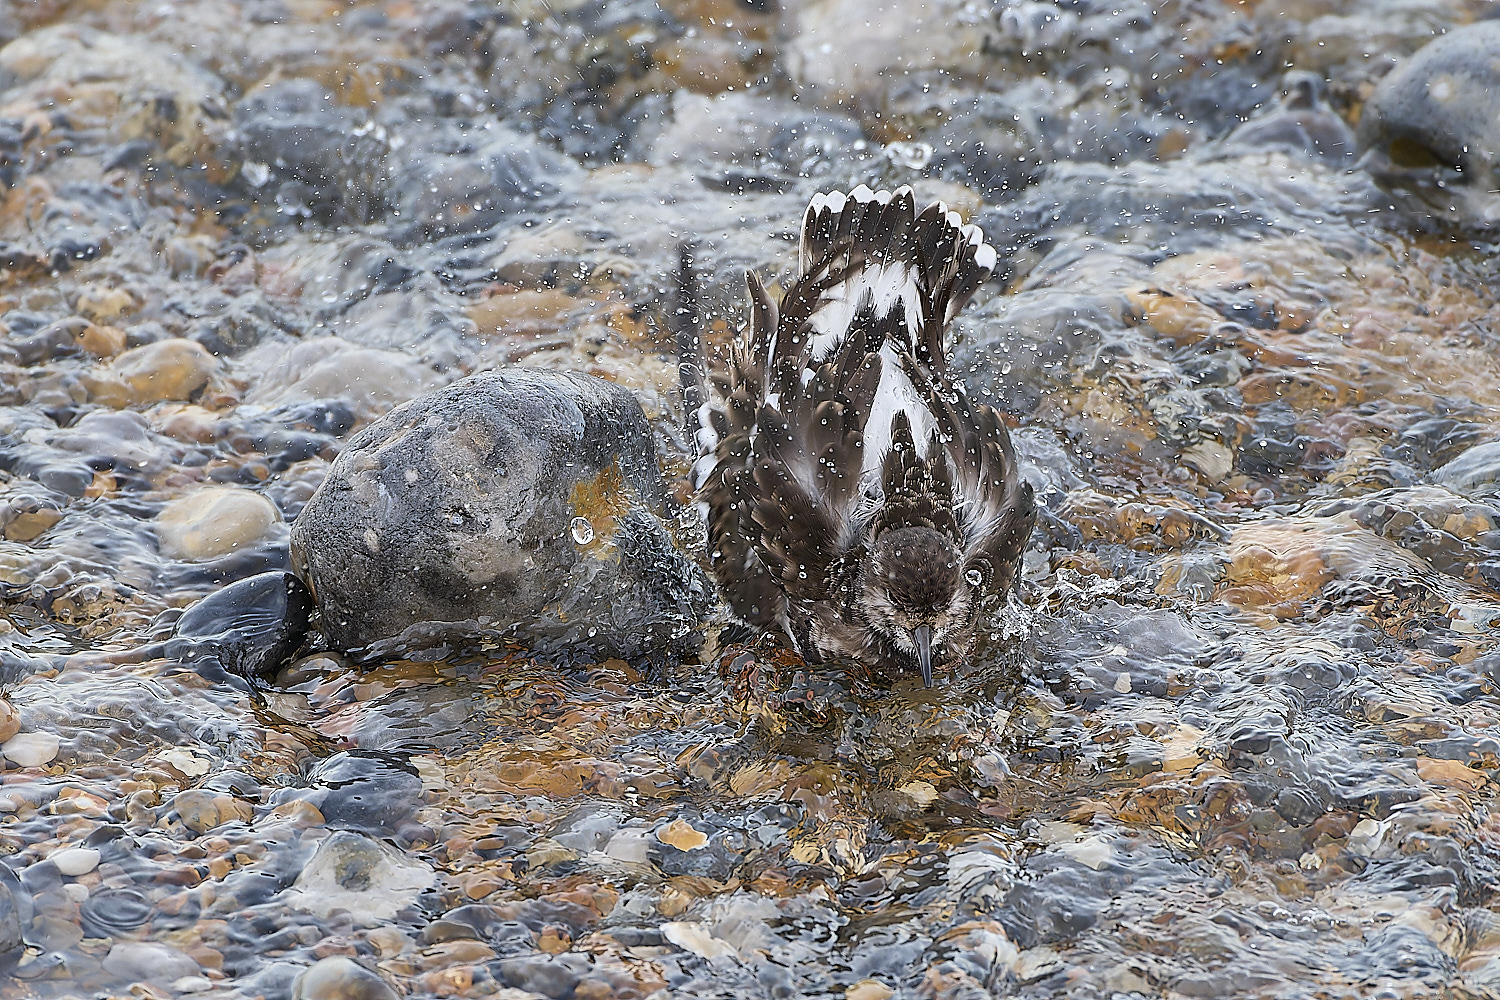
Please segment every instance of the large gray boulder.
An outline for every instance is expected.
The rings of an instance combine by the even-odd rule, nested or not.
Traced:
[[[1461,27],[1427,44],[1383,79],[1364,106],[1356,134],[1363,166],[1419,224],[1440,228],[1492,230],[1500,226],[1500,22],[1486,21]]]
[[[386,652],[424,645],[456,635],[517,634],[528,641],[584,656],[637,658],[653,651],[691,644],[713,593],[699,567],[676,549],[664,521],[677,515],[660,472],[649,427],[636,399],[624,388],[588,375],[511,368],[470,377],[403,405],[354,435],[291,528],[292,565],[315,593],[326,636],[341,650]]]

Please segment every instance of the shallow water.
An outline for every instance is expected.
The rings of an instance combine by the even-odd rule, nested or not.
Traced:
[[[921,996],[1460,996],[1500,994],[1500,834],[1491,818],[1500,758],[1500,457],[1471,449],[1500,439],[1495,246],[1478,237],[1419,231],[1339,146],[1308,144],[1277,101],[1288,66],[1328,79],[1319,135],[1338,135],[1396,59],[1484,12],[1478,2],[1145,4],[765,2],[123,1],[0,4],[0,323],[0,663],[8,689],[0,811],[0,941],[25,940],[0,981],[3,996],[291,996],[293,977],[318,960],[348,955],[412,996]],[[834,669],[811,671],[771,645],[735,646],[709,621],[700,663],[554,662],[498,645],[361,665],[326,651],[303,656],[259,693],[160,652],[179,610],[227,582],[287,565],[287,530],[350,433],[404,399],[503,363],[582,370],[627,384],[644,405],[669,473],[685,471],[666,298],[679,243],[696,241],[717,341],[744,323],[743,269],[786,281],[802,207],[816,190],[906,182],[976,218],[1010,262],[959,320],[954,354],[972,389],[1006,408],[1043,512],[1022,589],[974,661],[933,691]]]

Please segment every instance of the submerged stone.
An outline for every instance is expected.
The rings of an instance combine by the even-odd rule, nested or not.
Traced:
[[[651,434],[636,400],[622,387],[583,375],[512,369],[470,377],[399,408],[353,437],[292,528],[293,563],[315,591],[328,637],[339,649],[354,650],[387,640],[515,630],[540,640],[602,655],[637,656],[682,638],[708,606],[709,590],[698,567],[675,549],[663,518],[675,515],[657,464]]]
[[[303,797],[317,807],[329,827],[355,830],[375,836],[388,836],[421,805],[422,782],[414,768],[399,754],[358,750],[337,753],[317,765],[308,776],[314,790]]]
[[[399,995],[382,977],[344,956],[332,956],[321,960],[296,977],[291,988],[291,1000],[397,1000]]]
[[[272,532],[282,521],[277,507],[258,492],[237,487],[223,486],[198,490],[168,504],[158,516],[154,524],[162,554],[170,558],[185,560],[203,560],[225,555],[255,543]]]
[[[432,869],[402,852],[353,832],[340,831],[323,840],[287,894],[287,905],[324,917],[336,910],[346,910],[360,926],[375,926],[391,921],[399,911],[411,904],[436,879]]]

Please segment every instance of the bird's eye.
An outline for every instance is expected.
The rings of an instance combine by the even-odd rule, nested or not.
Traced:
[[[977,569],[969,569],[965,574],[965,580],[972,586],[977,587],[981,586],[983,579],[982,573]]]

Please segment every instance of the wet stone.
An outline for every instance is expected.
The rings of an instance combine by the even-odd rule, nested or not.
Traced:
[[[1500,984],[1495,856],[1500,530],[1490,442],[1500,439],[1495,250],[1483,240],[1493,199],[1493,21],[1478,0],[1244,3],[675,0],[174,1],[48,0],[0,6],[0,679],[0,819],[0,994],[61,1000],[80,996],[755,997],[1469,996]],[[726,623],[677,553],[700,549],[687,503],[671,280],[682,243],[696,245],[707,343],[716,354],[745,323],[744,270],[785,293],[809,196],[858,184],[913,187],[983,225],[1000,266],[955,322],[953,367],[975,398],[999,405],[1042,509],[1020,589],[966,664],[934,689],[873,690],[857,664],[817,664]],[[333,470],[316,532],[330,565],[291,578],[287,528]],[[325,651],[310,584],[371,654]],[[224,487],[250,518],[208,509]],[[167,544],[169,504],[194,536]]]
[[[420,806],[423,782],[406,759],[396,754],[376,751],[355,750],[338,753],[319,763],[308,775],[309,784],[315,790],[305,798],[317,807],[327,823],[334,828],[350,829],[378,836],[391,834]]]
[[[275,505],[261,495],[251,490],[225,486],[200,489],[167,505],[157,517],[155,525],[162,553],[170,558],[189,560],[213,559],[252,545],[274,532],[281,523],[281,516]]]
[[[388,922],[433,883],[435,876],[431,868],[395,849],[353,832],[339,831],[322,841],[286,896],[287,905],[327,918],[334,910],[345,910],[359,926],[377,926]]]
[[[80,915],[83,926],[88,936],[104,938],[125,936],[150,921],[155,910],[142,890],[132,888],[113,888],[91,892],[90,896],[80,904]]]
[[[1486,495],[1496,490],[1495,484],[1500,482],[1500,441],[1474,445],[1431,473],[1431,481],[1459,491]]]
[[[113,945],[103,960],[104,971],[122,983],[145,982],[161,985],[168,985],[185,976],[196,975],[200,970],[198,963],[178,949],[154,942],[118,942]]]
[[[173,638],[165,645],[168,656],[196,666],[200,671],[217,669],[245,677],[273,674],[300,648],[307,636],[313,601],[304,584],[286,572],[271,572],[237,581],[193,605],[176,621]]]
[[[110,366],[110,373],[124,383],[128,390],[128,402],[147,403],[169,400],[187,400],[203,389],[217,370],[217,362],[204,347],[194,341],[179,339],[168,339],[127,351],[115,359]]]
[[[19,732],[21,723],[19,715],[13,705],[7,701],[0,701],[0,743],[7,742]]]
[[[433,238],[488,228],[507,214],[523,209],[552,204],[559,200],[559,175],[565,177],[573,165],[531,138],[502,129],[435,135],[429,146],[408,148],[400,154],[401,164],[393,170],[392,186],[395,215],[406,235]]]
[[[655,462],[654,448],[638,405],[624,389],[588,377],[513,369],[470,378],[399,409],[353,437],[292,529],[293,560],[317,596],[324,629],[335,646],[351,650],[394,638],[510,630],[574,648],[633,657],[683,638],[708,596],[698,568],[677,552],[661,518],[674,516]],[[575,541],[574,518],[588,518],[594,534],[587,544]]]
[[[591,969],[589,961],[581,955],[567,954],[566,955],[503,959],[497,963],[500,975],[507,984],[516,988],[557,1000],[571,996],[581,980]]]
[[[340,956],[325,958],[298,975],[293,982],[290,997],[294,1000],[397,1000],[399,994],[380,976],[350,959]]]
[[[359,223],[371,221],[383,214],[385,207],[385,159],[390,149],[387,133],[371,121],[366,111],[337,104],[334,95],[311,79],[284,80],[253,91],[236,107],[235,128],[228,138],[230,154],[239,160],[239,181],[253,195],[281,214],[293,217],[316,217],[336,222]]]
[[[99,864],[100,852],[91,848],[73,847],[54,852],[49,858],[63,876],[76,877],[92,872]]]
[[[1435,228],[1491,229],[1500,224],[1500,201],[1494,193],[1500,186],[1500,125],[1497,121],[1499,72],[1495,58],[1500,49],[1500,23],[1484,21],[1459,27],[1426,45],[1383,79],[1363,107],[1357,135],[1366,168],[1380,184],[1401,196],[1400,206],[1417,219]]]
[[[0,748],[6,759],[22,767],[38,767],[49,763],[58,756],[61,743],[59,736],[53,733],[43,732],[22,732],[6,741]]]

